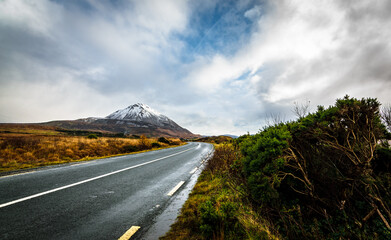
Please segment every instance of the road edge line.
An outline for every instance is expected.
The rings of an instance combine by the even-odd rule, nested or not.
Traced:
[[[191,174],[195,173],[198,169],[198,167],[195,167],[192,171],[188,172]]]
[[[181,181],[166,195],[170,196],[174,195],[174,194],[185,182],[186,181]]]
[[[125,232],[120,238],[117,239],[119,240],[128,240],[142,227],[138,226],[133,226]]]

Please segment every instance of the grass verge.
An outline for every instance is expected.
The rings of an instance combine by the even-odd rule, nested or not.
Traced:
[[[227,165],[232,163],[237,157],[231,145],[218,145],[215,149],[215,154],[208,162],[204,170],[201,174],[195,186],[181,210],[180,214],[177,218],[175,223],[171,227],[170,231],[164,236],[160,238],[161,240],[184,239],[190,240],[203,239],[278,239],[280,238],[271,232],[267,222],[253,210],[251,205],[242,194],[241,185],[230,180]]]

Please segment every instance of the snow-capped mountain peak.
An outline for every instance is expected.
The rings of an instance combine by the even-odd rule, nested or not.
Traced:
[[[167,117],[146,105],[141,103],[138,103],[116,111],[104,118],[100,118],[92,117],[75,120],[63,121],[54,121],[42,124],[58,127],[62,129],[94,131],[110,133],[121,133],[127,135],[145,135],[151,137],[179,137],[187,138],[200,137],[192,133],[188,129],[183,128]]]
[[[141,122],[145,122],[160,126],[163,125],[170,124],[170,125],[174,123],[176,125],[174,122],[167,117],[161,114],[147,105],[142,103],[136,103],[138,104],[131,105],[126,108],[118,110],[111,114],[105,117],[109,119],[126,120]]]

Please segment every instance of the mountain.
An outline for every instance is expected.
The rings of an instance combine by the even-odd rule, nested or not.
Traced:
[[[221,136],[225,136],[230,137],[234,139],[238,138],[238,136],[236,135],[228,134],[224,134]]]
[[[53,126],[65,129],[76,130],[102,131],[106,132],[121,133],[132,135],[139,135],[143,134],[152,137],[158,137],[163,136],[168,137],[191,138],[197,137],[199,136],[182,127],[166,116],[141,103],[136,103],[138,104],[131,105],[126,108],[118,110],[104,118],[96,118],[92,117],[68,121],[54,121],[46,123],[43,123],[44,125]]]
[[[106,119],[127,120],[133,121],[141,123],[150,123],[150,124],[162,127],[178,128],[180,126],[164,115],[163,115],[151,108],[147,105],[141,103],[137,103],[128,107],[124,109],[118,110],[111,114],[106,117]]]

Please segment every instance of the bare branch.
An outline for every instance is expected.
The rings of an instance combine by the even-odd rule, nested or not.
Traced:
[[[294,102],[294,106],[292,110],[292,111],[299,119],[304,117],[309,114],[310,108],[310,102],[309,100],[304,103],[302,103]]]
[[[381,111],[381,118],[384,124],[385,124],[388,131],[391,132],[391,104],[387,104],[387,105],[382,106]]]
[[[280,113],[268,113],[267,115],[266,113],[265,121],[267,126],[273,126],[277,125],[286,121],[285,119],[285,115],[283,115]]]

